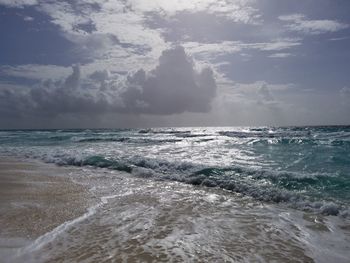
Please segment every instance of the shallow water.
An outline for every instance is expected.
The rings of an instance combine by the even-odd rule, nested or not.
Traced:
[[[350,191],[350,127],[300,127],[278,128],[269,127],[247,128],[173,128],[118,130],[59,130],[37,131],[0,131],[0,155],[34,158],[47,162],[75,167],[69,178],[87,186],[96,198],[86,214],[59,227],[19,250],[11,261],[54,262],[84,261],[89,262],[302,262],[347,262],[350,257],[350,221],[349,217]]]
[[[350,229],[343,231],[348,222],[340,218],[300,212],[281,205],[258,202],[251,198],[218,189],[208,189],[176,182],[158,181],[133,177],[128,174],[100,169],[85,168],[82,172],[74,172],[77,181],[91,186],[91,192],[101,200],[91,207],[87,213],[71,222],[57,228],[19,251],[11,261],[20,262],[24,259],[28,262],[69,262],[73,261],[96,262],[275,262],[328,262],[332,260],[339,262],[348,262],[350,243]]]

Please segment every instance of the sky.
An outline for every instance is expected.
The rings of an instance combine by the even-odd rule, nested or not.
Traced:
[[[342,125],[350,123],[350,0],[125,0],[0,0],[0,129],[21,128],[111,128],[173,126],[239,126]]]

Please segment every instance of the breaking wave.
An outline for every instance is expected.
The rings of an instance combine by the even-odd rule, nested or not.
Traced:
[[[61,165],[86,166],[116,170],[155,180],[170,180],[195,185],[220,188],[265,202],[283,203],[302,210],[317,211],[324,214],[337,215],[346,215],[350,202],[350,126],[330,127],[275,127],[207,128],[174,128],[86,130],[72,130],[0,131],[0,153],[39,159]]]
[[[45,161],[54,162],[59,165],[88,166],[99,168],[106,168],[123,172],[129,173],[135,176],[160,180],[170,180],[198,186],[211,187],[215,187],[248,196],[257,200],[266,202],[283,203],[295,208],[307,211],[319,212],[326,215],[336,215],[347,216],[348,212],[348,208],[345,204],[329,198],[322,201],[318,201],[318,192],[324,190],[343,190],[338,187],[350,189],[350,181],[346,185],[340,178],[330,176],[326,174],[298,174],[291,172],[281,172],[248,168],[240,166],[220,167],[208,167],[188,162],[171,162],[164,160],[155,160],[136,156],[128,160],[118,160],[109,158],[102,156],[89,156],[84,158],[66,157],[51,159],[45,159]]]

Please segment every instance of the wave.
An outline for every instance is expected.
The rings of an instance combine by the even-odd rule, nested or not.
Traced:
[[[176,134],[190,134],[191,132],[191,130],[185,130],[167,129],[142,129],[138,131],[138,133],[143,134]]]
[[[123,137],[119,138],[105,138],[92,137],[88,138],[75,138],[74,141],[80,143],[85,143],[92,142],[90,143],[97,142],[126,142],[130,141],[130,138]]]
[[[343,203],[336,201],[331,198],[328,199],[323,196],[308,194],[314,190],[322,190],[343,184],[343,187],[350,189],[350,182],[345,182],[340,178],[330,176],[326,174],[299,174],[288,172],[275,172],[267,170],[247,168],[241,166],[219,167],[207,167],[189,162],[171,162],[164,160],[158,160],[135,156],[131,159],[112,159],[101,156],[89,156],[81,159],[77,158],[63,158],[57,159],[53,162],[62,165],[89,166],[112,169],[132,174],[135,176],[146,178],[152,178],[158,180],[167,180],[176,181],[188,184],[207,187],[216,187],[247,196],[263,202],[285,203],[292,207],[308,211],[318,212],[327,215],[338,215],[347,216],[347,206]]]
[[[153,144],[160,143],[172,143],[179,142],[183,141],[180,139],[160,139],[142,138],[124,137],[114,138],[112,137],[108,138],[104,138],[92,137],[90,138],[78,138],[74,139],[75,142],[80,143],[85,143],[104,142],[117,142],[136,143],[155,143]]]
[[[218,134],[226,137],[240,139],[248,139],[241,142],[254,145],[268,145],[272,144],[289,145],[308,145],[312,146],[317,145],[326,145],[338,147],[350,148],[350,133],[331,134],[333,135],[325,134],[320,135],[318,134],[311,135],[311,131],[307,132],[304,131],[296,133],[294,132],[277,132],[273,133],[265,132],[261,133],[253,132],[229,131],[219,131]]]
[[[166,128],[115,130],[78,130],[6,131],[0,133],[0,153],[40,158],[46,161],[63,165],[86,166],[98,167],[117,170],[144,177],[149,177],[159,180],[173,180],[189,184],[221,188],[263,201],[284,203],[304,209],[316,210],[326,214],[342,213],[344,204],[350,204],[349,150],[350,146],[350,127],[339,128],[335,127],[301,127],[279,128],[267,127],[245,128],[188,128],[184,129]],[[332,212],[331,206],[324,206],[323,199],[340,207]]]
[[[257,132],[256,130],[250,130],[248,131],[218,131],[218,134],[223,136],[239,138],[279,138],[290,137],[297,138],[309,136],[311,135],[311,131],[269,131],[271,130],[265,131],[261,131]]]
[[[38,144],[47,144],[72,142],[79,143],[113,142],[128,143],[166,143],[179,142],[183,139],[192,140],[194,142],[201,142],[224,139],[226,138],[227,143],[258,146],[261,145],[307,145],[311,146],[322,145],[337,147],[346,149],[350,149],[350,128],[346,127],[343,131],[336,127],[306,128],[294,127],[288,128],[272,128],[265,127],[261,128],[252,128],[231,130],[211,129],[178,130],[169,128],[165,129],[118,130],[53,130],[31,131],[1,131],[0,143],[7,144],[12,144],[16,143],[29,145]]]

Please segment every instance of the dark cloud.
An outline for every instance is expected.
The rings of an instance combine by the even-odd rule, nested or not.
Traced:
[[[154,70],[147,72],[141,69],[134,73],[129,75],[123,80],[119,77],[113,76],[107,71],[97,71],[83,79],[80,65],[73,66],[73,73],[65,79],[60,81],[46,81],[37,86],[32,88],[27,91],[6,89],[0,90],[0,117],[20,116],[25,117],[54,117],[66,114],[99,115],[105,113],[123,113],[163,115],[176,114],[186,112],[208,112],[211,108],[211,102],[216,94],[216,83],[211,69],[207,68],[197,71],[193,62],[186,54],[182,47],[176,47],[163,52],[159,59],[159,63]]]
[[[210,109],[210,103],[216,93],[216,83],[211,69],[206,68],[199,72],[195,70],[191,59],[187,57],[182,47],[178,47],[163,52],[159,60],[159,65],[153,70],[146,75],[145,70],[140,70],[133,75],[129,76],[127,82],[128,89],[122,95],[129,111],[135,111],[140,113],[161,114],[168,114],[181,113],[186,111],[191,112],[208,112]]]
[[[106,111],[108,108],[108,102],[103,92],[99,92],[95,95],[89,91],[84,91],[84,88],[81,83],[82,81],[81,76],[80,65],[73,66],[73,73],[66,79],[64,81],[58,82],[47,81],[40,86],[31,90],[29,96],[34,105],[32,112],[36,114],[53,116],[66,113],[100,113]]]

